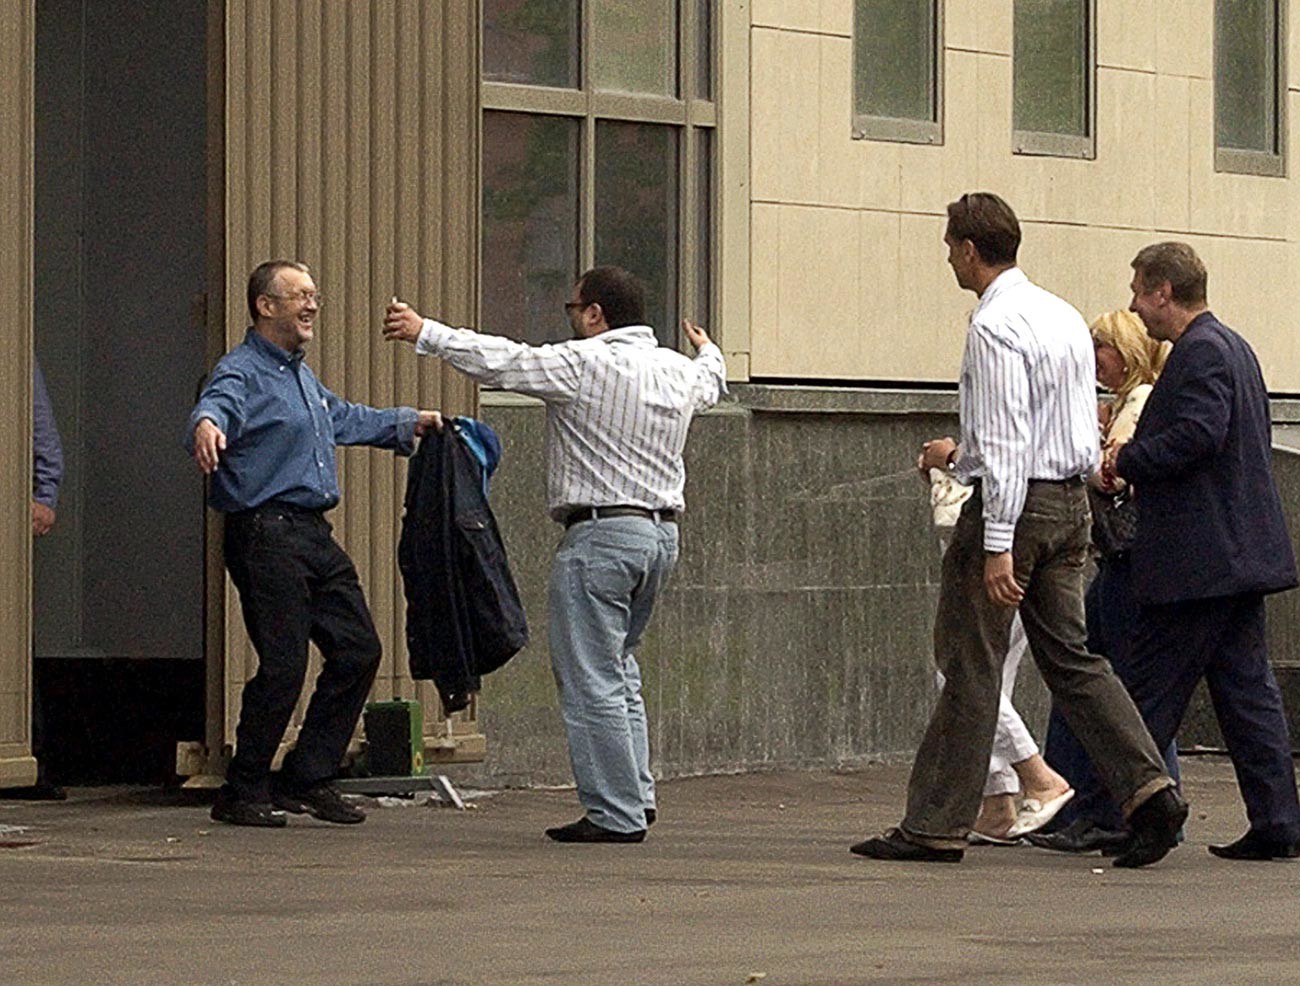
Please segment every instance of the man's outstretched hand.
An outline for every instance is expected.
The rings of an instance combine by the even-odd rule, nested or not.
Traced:
[[[682,322],[683,329],[689,341],[697,351],[710,344],[711,340],[703,328],[684,318]]]
[[[218,467],[220,453],[226,450],[227,444],[226,436],[210,418],[202,418],[194,430],[194,458],[200,470],[206,475],[212,474]]]
[[[424,319],[409,305],[394,298],[386,310],[383,326],[383,337],[389,341],[401,340],[413,344],[418,340]]]
[[[443,420],[441,414],[437,411],[420,410],[418,414],[418,418],[415,428],[415,434],[421,437],[430,431],[442,432],[443,428]]]

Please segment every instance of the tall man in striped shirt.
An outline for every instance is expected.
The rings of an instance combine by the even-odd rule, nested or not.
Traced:
[[[1083,569],[1089,542],[1090,514],[1082,479],[1099,465],[1093,349],[1086,323],[1069,304],[1031,283],[1016,265],[1021,230],[1012,209],[994,194],[972,193],[949,205],[945,241],[958,285],[980,297],[970,320],[959,384],[960,444],[947,437],[924,444],[918,463],[923,475],[931,468],[950,469],[961,482],[974,484],[944,558],[935,633],[936,660],[947,679],[915,760],[901,825],[852,847],[853,853],[878,859],[958,862],[978,809],[997,718],[1000,673],[1017,605],[1033,655],[1051,692],[1130,822],[1133,837],[1114,865],[1136,868],[1159,860],[1172,848],[1187,811],[1134,704],[1106,661],[1085,650]]]
[[[549,645],[579,798],[587,812],[579,821],[547,830],[548,837],[561,842],[640,842],[655,818],[656,805],[639,668],[633,654],[651,616],[652,607],[678,558],[678,519],[685,506],[683,451],[692,415],[714,405],[726,388],[722,352],[698,326],[684,320],[684,333],[699,353],[694,360],[659,345],[652,329],[644,323],[644,289],[635,277],[618,267],[597,267],[581,275],[565,307],[575,340],[537,347],[424,319],[406,304],[393,303],[384,322],[385,337],[414,343],[419,354],[439,356],[482,384],[536,396],[546,403],[547,494],[550,516],[567,528],[553,561],[549,600]]]

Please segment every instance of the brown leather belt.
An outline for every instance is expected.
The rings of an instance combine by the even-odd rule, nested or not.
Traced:
[[[588,507],[575,508],[566,515],[563,521],[566,528],[578,523],[602,518],[623,517],[640,517],[660,522],[675,523],[677,519],[677,511],[673,509],[660,509],[656,510],[628,505],[614,505],[610,506]]]

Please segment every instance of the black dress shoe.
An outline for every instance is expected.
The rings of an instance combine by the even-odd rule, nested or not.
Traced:
[[[1248,830],[1243,836],[1234,842],[1222,845],[1209,845],[1209,852],[1217,857],[1230,860],[1253,860],[1257,861],[1294,858],[1300,857],[1300,844],[1292,842],[1281,842],[1264,837],[1253,830]]]
[[[657,812],[655,808],[651,807],[644,810],[647,828],[655,823],[657,816]]]
[[[646,833],[644,829],[627,832],[614,831],[595,824],[585,817],[567,825],[545,829],[545,834],[554,841],[570,843],[638,843],[644,840]]]
[[[1174,787],[1167,787],[1154,794],[1135,809],[1129,819],[1132,835],[1126,849],[1113,859],[1112,865],[1121,868],[1138,868],[1158,861],[1177,845],[1178,833],[1189,814],[1188,806]]]
[[[1060,852],[1083,854],[1110,849],[1125,845],[1129,838],[1128,833],[1100,828],[1089,819],[1079,818],[1062,829],[1052,833],[1031,833],[1025,837],[1030,844],[1038,847]]]
[[[284,827],[287,822],[284,812],[275,810],[270,803],[248,801],[238,798],[229,786],[223,786],[219,791],[210,813],[212,820],[234,825],[257,827]]]
[[[879,860],[959,863],[963,857],[963,849],[941,849],[924,846],[907,840],[898,828],[892,828],[881,836],[870,838],[850,847],[850,853]]]
[[[304,789],[295,789],[291,787],[273,786],[272,800],[276,807],[295,814],[308,814],[317,819],[336,824],[357,824],[365,821],[366,816],[363,811],[345,801],[333,785],[326,783],[320,783]]]

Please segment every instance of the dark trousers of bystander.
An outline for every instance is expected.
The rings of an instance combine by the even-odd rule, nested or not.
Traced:
[[[1300,810],[1290,738],[1281,694],[1267,657],[1265,599],[1257,593],[1142,607],[1131,651],[1129,688],[1157,743],[1168,743],[1176,734],[1198,683],[1204,677],[1218,723],[1237,777],[1252,831],[1277,844],[1300,841]]]
[[[310,641],[318,646],[324,661],[293,749],[284,757],[283,774],[288,789],[305,789],[335,776],[362,710],[380,662],[381,646],[352,561],[332,537],[332,528],[321,513],[274,503],[227,516],[224,541],[225,563],[239,594],[245,625],[259,657],[258,671],[245,685],[234,753],[226,778],[237,797],[248,802],[270,801],[270,769],[304,685]]]
[[[1107,661],[1087,651],[1083,604],[1085,564],[1091,517],[1081,481],[1060,482],[1031,481],[1015,533],[1013,555],[1016,576],[1026,593],[1019,609],[1031,651],[1056,704],[1088,752],[1102,780],[1127,813],[1171,783],[1161,757],[1134,704]],[[978,486],[964,507],[944,558],[935,633],[935,660],[947,679],[918,752],[910,779],[903,833],[911,841],[935,848],[961,848],[979,809],[996,724],[1001,671],[1014,610],[990,602],[984,587],[983,506]]]

